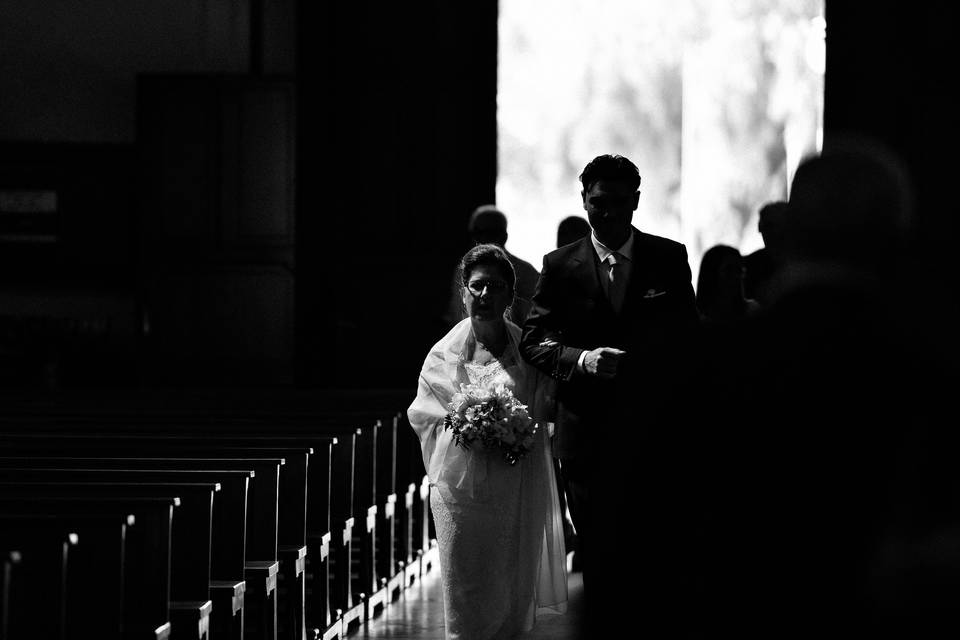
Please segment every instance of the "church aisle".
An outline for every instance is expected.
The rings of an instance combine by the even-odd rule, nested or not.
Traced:
[[[400,598],[389,606],[384,613],[347,636],[347,640],[444,640],[443,609],[439,567],[435,567],[416,584],[405,590]],[[544,614],[539,616],[536,627],[517,640],[577,640],[576,623],[582,613],[582,582],[580,573],[571,573],[568,577],[568,609],[566,614]]]
[[[566,614],[547,613],[538,616],[536,626],[529,632],[521,636],[519,640],[579,640],[583,637],[578,632],[578,627],[583,614],[583,605],[582,573],[568,573],[568,599]]]
[[[426,573],[417,583],[403,591],[399,599],[389,605],[384,612],[348,636],[348,640],[388,639],[397,640],[444,640],[443,606],[439,566],[434,566],[432,570]]]

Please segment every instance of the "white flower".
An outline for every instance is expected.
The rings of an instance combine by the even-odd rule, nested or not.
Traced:
[[[486,446],[500,451],[508,463],[513,465],[528,453],[534,445],[533,435],[538,427],[531,420],[526,406],[517,399],[510,388],[501,382],[487,388],[471,384],[461,384],[459,393],[454,394],[448,406],[453,417],[448,423],[448,427],[453,429],[458,445],[466,446],[473,442],[482,442]]]

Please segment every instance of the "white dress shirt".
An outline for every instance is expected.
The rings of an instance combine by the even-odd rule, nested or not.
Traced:
[[[622,261],[629,265],[633,260],[633,254],[634,236],[632,230],[627,240],[618,249],[611,249],[599,241],[594,233],[591,231],[591,242],[601,264],[606,264],[610,255],[616,252],[622,256]],[[620,277],[624,279],[622,285],[626,290],[629,280],[631,269],[623,269],[620,273]],[[584,361],[587,351],[583,350],[578,358],[577,371],[584,372]]]

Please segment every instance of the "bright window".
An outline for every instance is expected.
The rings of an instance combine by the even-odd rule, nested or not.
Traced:
[[[733,2],[710,0],[500,0],[499,39],[497,204],[509,217],[508,249],[539,267],[543,254],[555,247],[557,222],[568,215],[583,215],[577,177],[587,161],[602,153],[620,153],[637,163],[643,180],[634,226],[687,244],[695,283],[701,254],[719,242],[737,247],[745,254],[763,245],[757,229],[757,211],[764,202],[787,198],[787,186],[800,159],[820,149],[822,135],[824,40],[823,0],[744,0]]]

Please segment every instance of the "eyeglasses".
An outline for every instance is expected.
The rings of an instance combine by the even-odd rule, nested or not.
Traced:
[[[482,295],[485,290],[495,294],[507,291],[509,285],[506,281],[497,279],[477,279],[467,283],[466,286],[470,293],[476,296]]]

